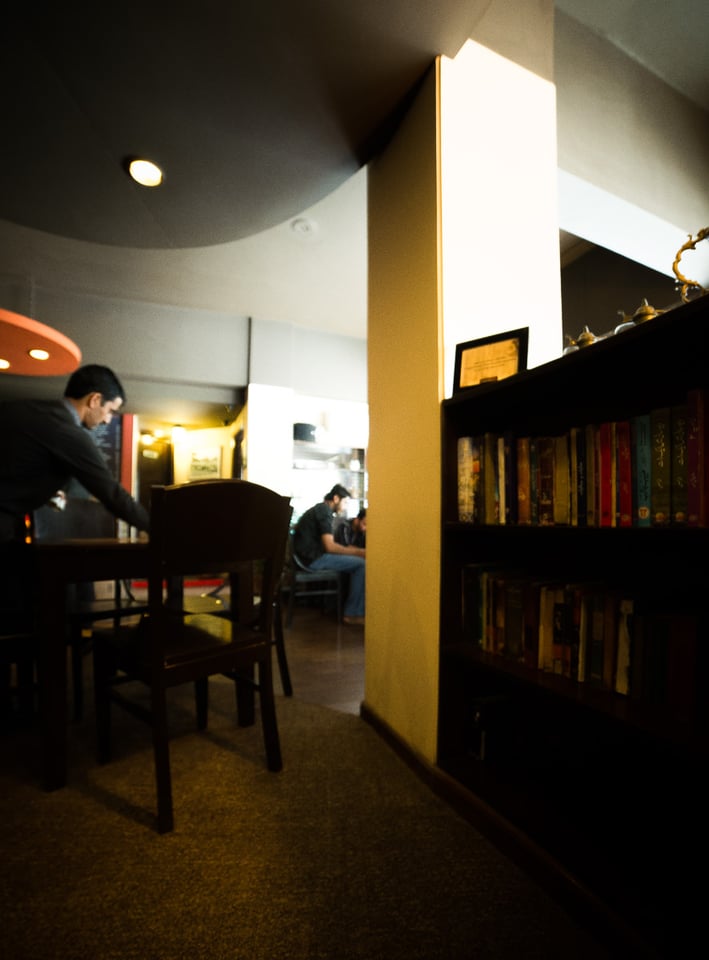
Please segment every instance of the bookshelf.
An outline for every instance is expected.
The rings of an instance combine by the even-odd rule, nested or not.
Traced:
[[[499,435],[515,450],[517,438],[575,437],[580,428],[634,421],[662,408],[683,409],[690,391],[709,390],[709,296],[676,308],[637,327],[499,383],[480,385],[446,400],[442,406],[442,566],[438,765],[471,799],[512,832],[525,838],[566,876],[663,953],[690,929],[693,905],[701,916],[692,863],[701,864],[709,849],[706,805],[702,786],[709,757],[709,698],[706,595],[709,584],[709,520],[692,526],[686,521],[619,522],[602,525],[599,514],[584,523],[577,503],[568,511],[569,523],[519,523],[516,504],[503,522],[484,509],[479,522],[461,519],[459,461],[460,438]],[[549,585],[601,596],[610,613],[605,614],[606,640],[597,641],[590,624],[601,623],[592,599],[576,600],[584,612],[583,629],[571,615],[558,643],[570,642],[573,655],[567,667],[566,649],[544,669],[540,655],[540,595]],[[605,646],[605,669],[592,678],[588,668],[590,641]],[[522,611],[520,594],[530,598]]]

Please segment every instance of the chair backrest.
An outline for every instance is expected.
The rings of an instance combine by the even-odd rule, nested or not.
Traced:
[[[284,563],[291,513],[290,499],[258,484],[236,479],[221,479],[152,487],[150,547],[151,560],[150,595],[151,616],[162,603],[161,581],[191,573],[230,573],[233,584],[246,581],[245,570],[256,571],[259,597],[258,614],[266,630],[270,622],[271,612]],[[232,608],[237,599],[232,595]]]

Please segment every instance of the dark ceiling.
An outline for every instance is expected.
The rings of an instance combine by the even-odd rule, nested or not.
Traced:
[[[42,1],[13,5],[3,14],[0,125],[5,146],[0,153],[0,219],[74,239],[118,246],[160,249],[209,246],[249,236],[282,222],[326,196],[367,162],[437,54],[455,55],[490,0],[287,0],[175,2],[112,0],[64,4]],[[165,184],[155,191],[137,186],[125,174],[124,161],[134,155],[149,157],[165,169]]]

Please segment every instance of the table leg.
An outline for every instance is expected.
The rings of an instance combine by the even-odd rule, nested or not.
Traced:
[[[42,742],[42,776],[44,788],[49,791],[63,787],[66,782],[67,748],[67,651],[65,630],[66,616],[66,584],[61,577],[48,576],[42,578],[39,625],[40,633],[38,672],[40,723]]]

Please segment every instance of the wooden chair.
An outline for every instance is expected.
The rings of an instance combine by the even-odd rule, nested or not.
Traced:
[[[272,633],[276,594],[284,561],[291,511],[289,499],[257,484],[239,480],[207,480],[192,483],[152,488],[148,612],[136,627],[121,626],[117,634],[94,644],[94,668],[99,762],[110,758],[110,704],[119,705],[152,725],[157,791],[157,826],[160,833],[173,829],[173,811],[168,738],[167,690],[174,685],[194,682],[198,730],[207,728],[209,676],[223,674],[235,682],[238,724],[253,724],[255,716],[254,692],[258,692],[268,770],[281,770],[282,762],[274,699],[272,660]],[[162,585],[194,573],[229,573],[232,602],[230,617],[185,612],[180,598]],[[146,710],[124,693],[125,683],[140,681],[150,689],[150,707]]]

